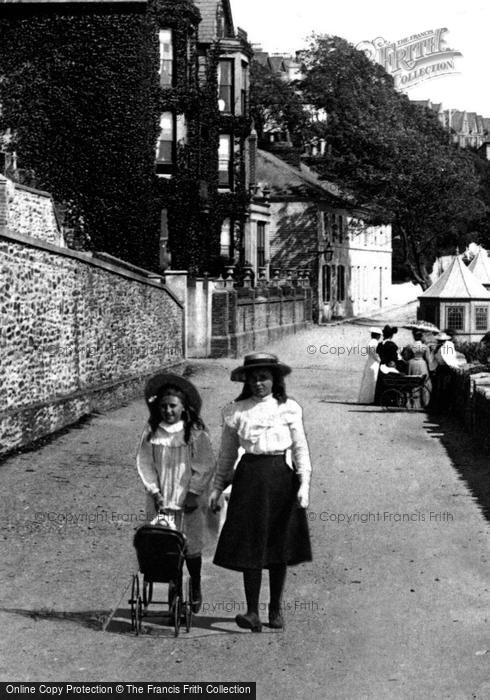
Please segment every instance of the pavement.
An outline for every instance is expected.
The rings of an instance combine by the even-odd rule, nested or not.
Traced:
[[[409,307],[390,314],[329,327],[314,327],[266,347],[294,368],[287,383],[288,393],[302,404],[314,468],[309,512],[314,562],[289,569],[284,599],[286,629],[257,635],[237,629],[232,619],[245,606],[240,575],[212,565],[218,523],[209,515],[203,578],[204,604],[189,634],[183,630],[177,639],[156,606],[139,637],[130,632],[128,599],[131,577],[136,568],[132,537],[143,513],[144,497],[134,466],[134,454],[147,412],[142,401],[135,401],[81,423],[37,449],[11,457],[0,464],[1,535],[3,539],[0,575],[4,583],[0,604],[0,680],[31,681],[257,681],[258,698],[395,699],[399,698],[490,698],[490,652],[487,518],[490,490],[488,457],[482,456],[454,422],[418,411],[388,411],[356,404],[368,338],[366,324],[401,321],[413,311]],[[190,361],[189,375],[203,395],[203,416],[215,445],[219,444],[220,408],[238,394],[238,387],[227,380],[236,360]],[[409,334],[401,330],[396,339],[401,346]],[[261,603],[267,604],[266,576]]]

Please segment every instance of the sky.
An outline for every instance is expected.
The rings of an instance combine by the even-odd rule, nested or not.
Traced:
[[[393,0],[335,0],[231,0],[234,24],[247,31],[250,42],[259,44],[270,53],[291,53],[305,46],[308,37],[313,32],[338,35],[356,45],[363,41],[371,41],[378,37],[395,42],[411,35],[440,28],[448,28],[445,37],[446,47],[459,51],[463,56],[455,58],[456,74],[423,80],[419,85],[409,88],[406,93],[413,100],[429,99],[433,102],[443,102],[443,109],[456,109],[476,112],[490,118],[490,93],[489,84],[490,50],[487,37],[490,24],[490,3],[486,4],[481,0],[471,2],[458,0],[413,0],[407,3],[397,3]]]

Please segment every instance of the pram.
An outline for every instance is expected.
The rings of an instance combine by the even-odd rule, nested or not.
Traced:
[[[152,603],[167,605],[169,617],[174,628],[174,635],[178,637],[182,621],[185,625],[188,633],[192,627],[191,583],[189,578],[186,585],[186,596],[184,596],[183,571],[186,549],[186,536],[175,526],[175,514],[161,514],[150,524],[144,525],[137,529],[134,538],[134,545],[136,549],[139,568],[139,572],[133,575],[131,597],[128,602],[131,606],[131,629],[138,635],[142,627],[142,618],[148,615],[148,606]],[[168,593],[166,601],[153,600],[154,583],[168,584]],[[182,530],[183,514],[180,513],[180,525]]]
[[[404,408],[408,410],[419,408],[424,408],[428,405],[430,398],[430,390],[427,384],[428,375],[408,375],[394,372],[382,375],[382,381],[380,401],[381,406],[386,409],[393,408]]]

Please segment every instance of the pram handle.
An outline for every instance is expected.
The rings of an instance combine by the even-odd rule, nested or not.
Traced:
[[[179,509],[159,508],[156,516],[160,515],[169,516],[175,521],[175,525],[179,530],[183,530],[184,518],[185,513],[183,509]]]

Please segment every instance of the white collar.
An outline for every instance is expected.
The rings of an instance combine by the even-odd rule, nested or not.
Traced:
[[[259,397],[253,396],[249,397],[253,400],[254,403],[260,404],[267,403],[272,401],[276,401],[272,393],[271,393],[266,396],[261,398]]]
[[[172,424],[168,424],[163,421],[160,422],[159,427],[168,433],[177,433],[184,430],[184,422],[181,420],[176,423]]]

